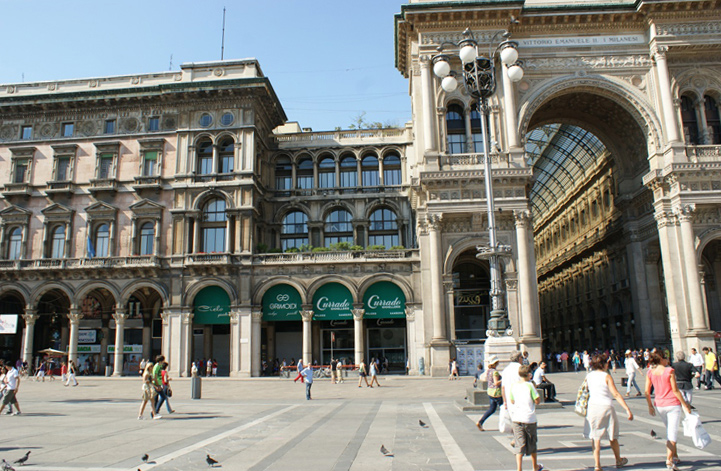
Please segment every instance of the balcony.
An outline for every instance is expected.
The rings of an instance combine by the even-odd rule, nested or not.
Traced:
[[[388,128],[382,129],[342,130],[338,131],[316,132],[308,132],[281,134],[276,134],[272,136],[280,149],[286,149],[305,148],[310,146],[317,147],[334,147],[340,145],[345,146],[364,145],[370,142],[390,144],[399,144],[410,143],[412,140],[411,128]]]
[[[89,190],[91,193],[112,192],[117,192],[118,183],[117,179],[113,178],[107,178],[105,179],[94,179],[90,180],[90,186]]]
[[[75,185],[70,181],[49,181],[45,190],[45,194],[48,196],[57,195],[66,195],[68,196],[73,194],[75,189]]]
[[[696,146],[686,146],[686,155],[690,162],[694,163],[713,162],[721,161],[721,145],[700,145]]]
[[[18,183],[5,183],[3,191],[3,196],[7,197],[12,196],[30,196],[32,192],[32,187],[26,182],[22,182]]]
[[[138,176],[134,177],[135,183],[131,186],[135,191],[150,190],[160,190],[161,186],[161,177],[156,175],[157,176]]]
[[[278,253],[270,254],[258,254],[253,257],[253,263],[259,265],[288,264],[318,264],[346,262],[353,263],[387,261],[419,261],[418,249],[401,249],[403,250],[357,251],[319,252]]]

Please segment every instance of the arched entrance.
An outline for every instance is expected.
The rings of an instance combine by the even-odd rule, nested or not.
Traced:
[[[192,360],[197,361],[202,361],[206,363],[210,360],[218,363],[217,374],[223,376],[229,375],[230,369],[230,298],[227,292],[220,286],[207,286],[198,292],[193,301],[193,311]]]
[[[37,310],[38,318],[35,324],[33,339],[33,367],[37,366],[39,359],[37,351],[47,348],[52,348],[58,350],[66,351],[69,340],[69,321],[67,315],[69,314],[71,302],[67,294],[62,290],[58,288],[53,288],[43,294],[40,298],[37,304]]]
[[[150,287],[144,287],[133,291],[125,305],[127,316],[122,326],[123,330],[123,374],[137,374],[140,359],[153,359],[162,352],[162,320],[160,315],[163,305],[162,297],[156,290]],[[117,323],[114,319],[111,323],[111,342],[115,342]],[[109,350],[115,351],[114,344]]]
[[[261,361],[265,361],[267,365],[272,365],[274,360],[285,361],[289,366],[292,360],[297,361],[301,357],[303,345],[301,307],[302,309],[302,299],[296,288],[290,285],[282,283],[273,286],[264,293],[262,300],[261,353]],[[260,374],[269,374],[266,370]]]
[[[706,245],[702,253],[703,277],[702,281],[706,300],[706,306],[709,318],[710,329],[717,332],[721,332],[721,240],[716,239]]]
[[[0,297],[0,358],[15,360],[22,357],[21,347],[23,326],[25,323],[22,317],[25,311],[25,303],[21,294],[15,291],[4,292]]]
[[[331,282],[323,285],[316,290],[313,297],[313,320],[318,322],[313,322],[313,346],[317,345],[318,350],[314,349],[313,357],[318,359],[323,364],[329,364],[332,355],[337,358],[343,358],[344,362],[353,361],[355,344],[354,325],[352,310],[353,306],[353,297],[349,289],[341,283]]]
[[[371,361],[375,358],[379,360],[384,371],[395,373],[405,372],[407,355],[406,302],[405,294],[399,286],[390,281],[378,281],[368,287],[363,296],[364,319],[367,335],[367,354]]]
[[[77,359],[76,365],[80,374],[104,374],[106,366],[113,365],[115,331],[110,329],[114,326],[113,315],[115,311],[116,300],[112,293],[106,288],[96,288],[89,292],[80,302],[80,309],[82,316],[79,323]]]
[[[453,285],[453,303],[454,323],[453,327],[454,333],[452,337],[458,342],[469,343],[479,343],[486,338],[487,325],[490,313],[490,277],[488,263],[480,261],[475,256],[478,251],[468,250],[458,257],[453,267],[452,275]]]

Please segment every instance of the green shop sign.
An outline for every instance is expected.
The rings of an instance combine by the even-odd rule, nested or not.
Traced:
[[[376,319],[405,318],[405,307],[406,299],[402,290],[394,283],[387,281],[379,281],[368,288],[364,295],[363,300],[365,312],[364,319]]]
[[[272,287],[264,294],[262,303],[263,317],[263,321],[297,321],[302,320],[300,313],[302,302],[301,297],[297,290],[291,286],[286,284],[280,284]]]
[[[203,289],[196,296],[194,302],[194,324],[230,324],[230,300],[225,290],[217,286],[211,286]]]
[[[314,320],[341,320],[352,319],[352,307],[353,299],[351,293],[346,287],[339,283],[328,283],[319,288],[315,293],[313,299]]]

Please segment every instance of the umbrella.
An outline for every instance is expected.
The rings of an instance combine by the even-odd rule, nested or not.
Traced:
[[[47,348],[43,350],[39,350],[38,353],[46,354],[47,355],[53,357],[58,357],[67,356],[67,353],[62,351],[50,348]]]

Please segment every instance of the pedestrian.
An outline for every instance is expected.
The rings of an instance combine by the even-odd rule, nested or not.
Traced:
[[[578,373],[580,368],[581,358],[578,352],[579,351],[575,351],[573,357],[572,356],[572,361],[576,375]]]
[[[66,361],[62,361],[61,366],[61,380],[64,382],[68,381],[67,380],[67,376],[68,368],[67,363]]]
[[[206,365],[206,377],[211,377],[212,375],[212,368],[213,362],[211,358],[208,358]]]
[[[35,381],[37,382],[41,380],[42,380],[43,383],[45,379],[46,366],[46,362],[42,360],[41,359],[40,365],[36,373]]]
[[[591,439],[596,471],[602,471],[600,459],[601,438],[608,438],[615,457],[616,467],[620,468],[628,463],[628,459],[620,456],[620,449],[618,440],[619,434],[619,423],[613,404],[614,397],[625,410],[629,421],[633,419],[633,414],[623,398],[616,388],[612,377],[608,372],[608,365],[607,358],[602,353],[592,356],[591,363],[592,371],[585,376],[589,394],[587,412],[584,423],[584,436]]]
[[[370,374],[371,378],[370,385],[372,388],[374,383],[379,387],[380,387],[380,383],[379,385],[377,374],[378,376],[378,366],[377,362],[373,361],[371,361],[370,368]]]
[[[537,463],[537,420],[534,407],[540,402],[540,397],[530,381],[530,367],[526,365],[521,365],[518,370],[519,380],[510,388],[509,399],[513,407],[511,415],[514,439],[515,444],[514,451],[516,455],[517,471],[522,471],[522,462],[523,456],[531,456],[533,471],[541,471],[544,467]]]
[[[679,461],[677,450],[677,440],[682,408],[687,414],[691,413],[690,407],[686,402],[678,387],[673,368],[669,366],[669,362],[662,350],[656,349],[649,354],[649,364],[645,392],[649,413],[652,417],[658,414],[666,427],[666,466],[669,471],[678,471],[677,465]],[[654,400],[651,397],[653,387]]]
[[[343,368],[344,364],[343,359],[339,359],[337,362],[336,372],[337,380],[336,378],[337,383],[342,383],[344,382],[343,377]]]
[[[361,384],[364,380],[365,382],[367,387],[372,387],[372,385],[369,385],[368,381],[367,376],[366,366],[362,358],[358,366],[359,378],[358,387],[361,388]]]
[[[719,376],[719,369],[718,360],[716,355],[712,350],[707,347],[703,347],[702,351],[703,351],[705,362],[705,384],[706,382],[705,390],[712,390],[714,379],[721,385],[721,376]]]
[[[569,371],[568,364],[569,356],[568,351],[564,350],[561,355],[562,365],[562,370],[563,372],[567,372]]]
[[[591,370],[591,359],[589,354],[587,350],[586,349],[583,353],[583,357],[582,359],[584,367],[588,374]]]
[[[503,400],[501,386],[501,374],[496,370],[499,360],[497,356],[493,355],[487,360],[489,361],[488,368],[486,372],[487,392],[489,399],[489,407],[477,424],[478,429],[481,431],[485,431],[483,425],[488,418],[503,404]]]
[[[73,386],[78,386],[78,382],[76,378],[77,371],[76,370],[75,364],[73,360],[68,361],[67,375],[67,379],[65,383],[65,386],[69,386],[70,383],[73,382]]]
[[[21,410],[17,399],[17,395],[19,388],[20,381],[18,369],[13,366],[8,359],[4,367],[4,376],[2,380],[5,386],[2,398],[2,403],[0,406],[0,414],[5,407],[14,405],[16,410],[11,415],[21,415]]]
[[[542,361],[540,365],[535,370],[533,374],[533,384],[535,388],[543,390],[545,393],[545,402],[556,402],[556,389],[554,384],[547,379],[545,375],[546,363]]]
[[[301,372],[301,373],[305,379],[306,389],[306,400],[312,400],[311,393],[311,389],[313,382],[313,368],[309,363]]]
[[[502,383],[501,383],[503,406],[512,418],[512,414],[511,412],[514,406],[509,400],[510,392],[514,384],[520,380],[518,372],[524,357],[520,351],[513,351],[510,356],[510,362],[501,373]],[[511,446],[515,446],[515,442],[512,438]]]
[[[459,379],[458,368],[456,359],[455,357],[451,359],[450,366],[450,371],[449,378],[447,379],[452,380]]]
[[[634,386],[637,392],[636,396],[641,396],[642,394],[640,389],[636,381],[636,375],[639,369],[639,366],[634,359],[630,350],[626,350],[625,355],[626,357],[624,361],[625,370],[627,377],[626,391],[625,396],[630,397],[631,387]]]
[[[157,407],[158,403],[167,400],[166,393],[163,388],[162,375],[163,364],[165,361],[164,355],[158,355],[155,359],[155,363],[152,370],[152,383],[156,393],[153,404],[153,410],[157,411],[159,408]]]
[[[675,373],[677,386],[687,404],[692,407],[693,386],[692,379],[695,373],[695,369],[691,363],[685,361],[685,352],[679,350],[676,354],[677,361],[671,365]]]
[[[476,388],[478,387],[478,382],[481,381],[485,380],[486,376],[484,372],[483,365],[482,363],[479,363],[475,374],[474,377],[473,387]],[[483,377],[485,379],[480,379]]]
[[[212,366],[212,375],[213,377],[217,377],[218,364],[216,359],[213,359],[211,364]]]
[[[7,385],[4,380],[10,368],[10,362],[7,367],[2,359],[0,361],[0,402],[9,391],[7,388]],[[8,410],[4,413],[7,415],[13,415],[13,404],[12,402],[8,404]]]
[[[529,355],[528,351],[523,351],[522,356],[522,365],[530,365],[530,362]]]
[[[165,360],[161,364],[160,375],[161,373],[161,384],[162,394],[159,394],[160,399],[156,400],[155,410],[155,414],[159,413],[161,406],[165,402],[168,413],[171,414],[175,412],[171,407],[169,400],[172,393],[170,386],[170,381],[171,379],[167,370],[168,364]]]
[[[694,375],[697,381],[697,384],[695,389],[699,390],[702,382],[706,383],[702,375],[704,366],[704,358],[695,348],[691,348],[691,355],[689,361],[694,367],[695,371]]]
[[[331,359],[330,364],[330,368],[331,384],[335,384],[336,382],[336,377],[337,365],[338,363],[336,359],[332,358]]]
[[[301,372],[304,368],[304,366],[302,358],[299,358],[296,369],[297,369],[297,375],[295,379],[294,380],[296,383],[299,378],[303,384],[304,378]]]
[[[150,414],[152,419],[158,419],[162,418],[154,412],[155,399],[157,394],[157,391],[153,383],[153,363],[147,360],[145,369],[142,376],[143,385],[142,386],[142,401],[139,412],[138,420],[144,420],[143,414],[147,403],[150,402]]]

